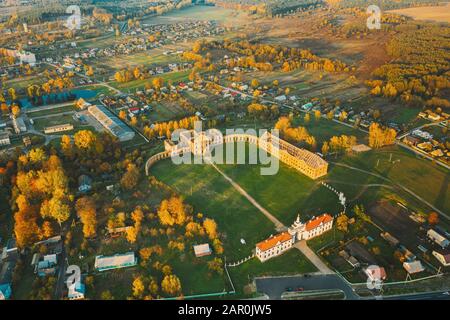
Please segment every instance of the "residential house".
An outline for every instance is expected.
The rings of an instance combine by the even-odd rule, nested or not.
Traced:
[[[422,264],[421,261],[417,260],[410,262],[404,262],[403,265],[404,269],[409,273],[407,274],[413,274],[423,272],[425,269]]]
[[[449,240],[434,230],[432,229],[431,229],[427,231],[427,235],[429,239],[433,241],[437,244],[442,248],[447,248],[445,247],[449,246],[450,242]]]
[[[135,266],[137,263],[137,259],[135,256],[134,252],[129,252],[122,254],[118,254],[111,256],[96,256],[94,266],[96,270],[100,271],[104,271],[122,268]]]
[[[259,259],[262,262],[266,261],[271,258],[275,257],[281,254],[292,247],[294,243],[294,239],[292,235],[288,232],[283,232],[283,233],[273,236],[261,242],[256,245],[256,255]]]
[[[52,254],[48,255],[44,255],[43,260],[38,262],[36,266],[35,272],[37,273],[39,277],[44,277],[48,275],[52,275],[56,274],[57,264],[57,255],[55,254]]]
[[[210,255],[212,254],[212,250],[210,248],[209,244],[207,243],[199,245],[197,245],[193,246],[195,255],[196,257],[200,257]]]
[[[448,267],[450,266],[450,252],[446,251],[447,252],[442,251],[438,251],[434,250],[432,253],[433,255],[443,266]]]
[[[9,135],[7,132],[0,132],[0,146],[10,145],[11,143]]]
[[[27,128],[24,121],[22,117],[17,117],[19,118],[13,117],[13,121],[12,119],[14,129],[17,134],[19,134],[22,132],[26,132],[27,130]]]

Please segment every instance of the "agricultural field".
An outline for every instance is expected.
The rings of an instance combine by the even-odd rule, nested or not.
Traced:
[[[127,92],[133,92],[144,89],[145,84],[151,81],[150,79],[145,79],[143,80],[139,79],[123,83],[118,83],[117,81],[113,81],[109,82],[110,85],[120,90]],[[170,81],[174,82],[174,83],[182,81],[186,81],[190,72],[189,70],[185,71],[181,71],[171,72],[159,75],[158,77],[162,78],[165,82]]]
[[[230,26],[236,25],[236,23],[242,23],[246,20],[242,20],[248,16],[244,13],[237,12],[233,10],[224,9],[217,7],[204,6],[200,7],[191,7],[180,9],[182,10],[173,11],[163,16],[151,17],[147,18],[142,21],[143,24],[171,24],[188,20],[213,20],[218,21]]]
[[[407,16],[412,18],[416,20],[424,20],[440,22],[445,22],[450,23],[450,4],[447,3],[440,6],[431,6],[411,8],[407,8],[387,11],[389,13],[393,13]]]
[[[153,122],[161,122],[181,118],[189,114],[175,102],[171,102],[163,101],[165,102],[155,103],[152,104],[153,109],[149,117]]]

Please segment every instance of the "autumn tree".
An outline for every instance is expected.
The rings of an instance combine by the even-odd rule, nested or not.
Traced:
[[[173,296],[181,293],[181,282],[179,278],[175,275],[166,275],[163,279],[161,283],[161,287],[163,291],[164,292],[169,295]]]
[[[391,145],[395,143],[396,136],[397,134],[395,130],[391,128],[387,128],[383,129],[378,123],[373,122],[370,126],[369,129],[369,146],[373,148],[380,148],[387,145]]]
[[[141,276],[139,276],[135,278],[132,284],[132,291],[133,297],[138,298],[142,298],[142,294],[143,295],[145,290],[145,286],[144,281]]]
[[[171,226],[176,225],[182,225],[186,220],[187,213],[186,208],[181,198],[176,196],[171,197],[171,198],[163,200],[160,205],[158,209],[158,215],[161,225],[167,225]]]
[[[322,149],[321,149],[323,156],[326,156],[328,154],[330,147],[329,149],[329,145],[328,142],[324,142],[322,146]]]
[[[95,145],[96,140],[96,136],[92,131],[88,130],[81,130],[74,134],[74,141],[75,145],[78,149],[85,150],[91,150]]]
[[[439,222],[439,215],[435,212],[431,212],[428,217],[428,223],[431,225],[437,225]]]
[[[136,187],[139,180],[139,171],[136,165],[129,163],[131,164],[128,164],[126,172],[124,174],[121,179],[121,184],[123,188],[127,190],[131,190]]]
[[[138,234],[137,230],[138,231],[135,227],[128,227],[126,230],[126,235],[127,241],[131,243],[135,243],[137,239]]]
[[[336,219],[336,225],[337,229],[345,233],[349,232],[348,231],[348,223],[349,219],[347,215],[343,214]]]
[[[24,248],[29,245],[36,241],[38,237],[39,229],[37,222],[37,216],[35,212],[26,199],[24,195],[20,195],[16,200],[19,210],[14,215],[14,233],[16,238],[17,244],[19,248]]]
[[[217,272],[221,276],[224,272],[223,266],[223,262],[221,258],[217,258],[217,257],[212,260],[208,262],[208,268],[209,270]]]
[[[213,219],[207,218],[203,221],[203,226],[210,239],[214,239],[217,238],[217,226],[216,222]]]
[[[96,234],[97,219],[96,214],[96,206],[94,201],[92,197],[85,196],[77,200],[75,207],[77,212],[77,214],[81,221],[83,225],[83,233],[86,238],[94,237]]]
[[[43,218],[52,218],[56,220],[61,227],[63,222],[67,221],[70,215],[70,208],[65,197],[54,196],[49,200],[44,200],[42,204],[40,209],[40,213]]]

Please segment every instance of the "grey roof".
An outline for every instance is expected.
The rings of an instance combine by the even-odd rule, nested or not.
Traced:
[[[93,116],[112,134],[117,137],[121,141],[127,141],[133,139],[135,134],[133,130],[132,130],[120,119],[113,113],[104,106],[91,106],[87,109],[91,114]]]

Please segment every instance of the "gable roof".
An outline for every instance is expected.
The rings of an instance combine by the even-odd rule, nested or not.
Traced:
[[[446,251],[434,250],[433,253],[435,253],[443,257],[445,263],[448,264],[450,264],[450,251]]]
[[[270,249],[276,246],[281,243],[288,241],[292,239],[292,236],[288,233],[290,232],[284,232],[279,234],[265,240],[261,242],[256,245],[261,251],[265,251]]]
[[[333,218],[331,215],[327,214],[323,214],[323,215],[317,217],[313,219],[312,219],[306,223],[306,228],[305,226],[306,231],[309,231],[314,229],[318,227],[322,224],[325,224],[333,220]]]
[[[424,271],[425,269],[419,260],[416,260],[412,262],[404,262],[403,265],[404,269],[410,274],[417,273]]]

